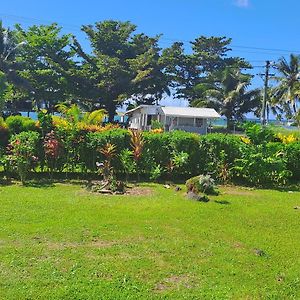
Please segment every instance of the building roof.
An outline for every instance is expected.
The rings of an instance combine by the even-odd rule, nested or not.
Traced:
[[[184,107],[161,107],[161,109],[165,115],[169,116],[184,117],[204,118],[219,118],[221,117],[214,109],[210,108],[204,108]]]
[[[156,108],[165,115],[170,116],[180,117],[201,118],[219,118],[221,117],[214,109],[210,108],[206,108],[184,107],[173,107],[167,106],[169,107],[150,105],[141,105],[137,107],[126,112],[125,115],[129,115],[138,110],[142,108]]]
[[[157,108],[160,106],[150,105],[140,105],[132,109],[125,112],[125,115],[129,115],[134,112],[140,109],[145,108],[151,107],[151,108],[155,107]]]

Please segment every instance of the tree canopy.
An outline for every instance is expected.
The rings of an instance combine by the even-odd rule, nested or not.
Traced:
[[[251,89],[251,76],[246,70],[252,67],[243,57],[231,56],[231,39],[226,37],[210,37],[200,36],[190,43],[190,51],[186,51],[182,42],[175,42],[165,49],[160,46],[161,35],[151,36],[137,31],[137,26],[129,22],[107,20],[80,27],[89,44],[83,47],[75,35],[62,33],[62,28],[56,24],[46,25],[35,25],[25,29],[17,24],[13,30],[6,28],[0,23],[0,107],[6,106],[7,110],[30,109],[46,109],[53,113],[57,108],[57,104],[77,105],[87,111],[98,110],[106,110],[110,121],[113,121],[117,109],[126,104],[152,104],[157,103],[166,96],[186,99],[191,106],[206,106],[215,108],[229,120],[242,119],[245,113],[258,110],[262,104],[259,89]],[[282,57],[277,64],[278,73],[276,87],[269,91],[270,99],[268,107],[295,118],[298,113],[297,103],[299,99],[299,57],[292,54],[289,61]]]

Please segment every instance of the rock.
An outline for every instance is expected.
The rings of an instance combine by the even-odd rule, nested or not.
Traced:
[[[163,186],[165,187],[163,188],[170,189],[170,185],[167,184]]]
[[[198,202],[199,198],[199,195],[191,191],[189,191],[186,196],[187,198],[193,200],[197,200]]]
[[[288,191],[288,193],[293,193],[293,191]]]
[[[293,208],[297,210],[298,209],[300,209],[300,206],[296,206]]]
[[[177,186],[176,185],[175,190],[177,192],[182,190],[182,188],[178,186]]]
[[[205,195],[199,195],[191,191],[189,191],[186,196],[188,199],[204,202],[208,202],[209,200],[209,198]]]
[[[258,256],[266,256],[266,254],[263,250],[259,249],[254,249],[254,253]]]

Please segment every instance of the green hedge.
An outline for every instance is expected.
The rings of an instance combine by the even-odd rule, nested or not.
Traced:
[[[148,176],[156,165],[166,169],[174,153],[184,152],[188,154],[188,160],[186,164],[176,171],[176,175],[183,178],[204,174],[209,174],[217,180],[241,180],[245,183],[260,184],[264,181],[270,183],[282,183],[289,179],[300,181],[300,142],[293,142],[289,144],[285,144],[278,142],[270,142],[259,145],[246,143],[239,136],[227,134],[209,134],[204,136],[178,131],[167,133],[159,133],[143,132],[144,146],[141,163],[141,173]],[[55,128],[55,135],[60,144],[62,149],[57,166],[57,171],[76,172],[84,173],[97,171],[96,162],[101,162],[104,158],[99,151],[107,142],[116,145],[118,155],[123,149],[131,149],[129,131],[124,129],[113,129],[101,132],[88,132],[71,128],[67,129],[61,129]],[[39,142],[37,148],[39,163],[36,170],[48,171],[49,167],[45,158],[43,146],[44,141],[41,133],[39,133]],[[10,127],[0,127],[0,131],[2,154],[6,149],[9,131],[14,127],[8,122]],[[118,156],[113,161],[113,165],[118,173],[122,173],[123,167]]]

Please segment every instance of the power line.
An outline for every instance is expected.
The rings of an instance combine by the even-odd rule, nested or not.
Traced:
[[[7,18],[19,20],[24,21],[22,22],[32,23],[32,21],[44,23],[56,23],[62,26],[64,26],[64,28],[73,30],[79,32],[83,32],[80,30],[80,26],[73,24],[68,23],[58,22],[42,19],[37,18],[20,16],[16,15],[0,13],[0,16]],[[278,55],[285,54],[289,53],[300,54],[300,50],[292,50],[276,48],[255,47],[251,46],[235,45],[230,45],[230,48],[235,48],[264,51],[260,53],[263,54],[271,54]],[[163,37],[162,36],[161,41],[169,41],[176,42],[189,43],[190,45],[191,41],[189,40],[180,39]],[[242,50],[236,50],[232,49],[233,51],[238,52],[242,52],[244,51]],[[260,52],[243,52],[245,53],[252,53],[256,54]],[[271,52],[277,52],[275,53],[270,53],[271,50]],[[264,52],[268,50],[270,52]]]

